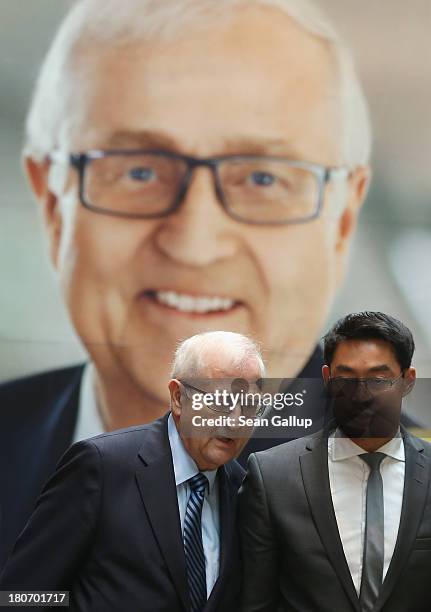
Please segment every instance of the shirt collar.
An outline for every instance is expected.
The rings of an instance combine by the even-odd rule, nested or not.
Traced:
[[[198,473],[200,472],[195,462],[186,450],[184,446],[171,413],[168,418],[168,435],[173,461],[175,480],[176,486],[183,484]],[[217,473],[217,470],[212,470],[201,472],[207,477],[209,484],[209,492],[211,493],[214,486]]]
[[[330,436],[328,442],[328,447],[332,461],[343,460],[366,453],[366,451],[355,443],[337,428]],[[396,460],[404,462],[405,460],[405,454],[403,440],[399,430],[398,434],[377,450]]]
[[[82,375],[80,388],[78,410],[77,420],[73,438],[73,443],[104,433],[105,429],[99,413],[94,383],[95,379],[95,368],[92,363],[88,363],[85,367]]]

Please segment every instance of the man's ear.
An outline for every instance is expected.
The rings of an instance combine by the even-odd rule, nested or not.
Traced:
[[[58,195],[53,191],[52,184],[52,176],[53,172],[52,163],[48,160],[38,161],[26,155],[23,159],[24,167],[33,193],[40,207],[45,228],[48,236],[50,257],[54,266],[57,267],[59,249],[62,227],[62,219],[59,207]]]
[[[340,284],[344,276],[345,269],[349,248],[357,225],[359,213],[367,195],[371,178],[371,169],[367,166],[358,166],[352,172],[348,180],[347,189],[345,196],[345,200],[342,211],[338,220],[338,226],[335,247],[338,258],[337,284]]]
[[[323,365],[322,368],[322,375],[324,384],[326,387],[328,383],[330,378],[330,369],[328,365]]]
[[[403,397],[404,397],[409,394],[412,390],[415,384],[416,380],[416,372],[415,368],[410,367],[405,371],[404,376],[404,382]]]
[[[171,409],[173,416],[176,420],[180,418],[182,413],[181,398],[181,389],[180,382],[176,379],[171,379],[168,384],[170,394],[171,402]]]

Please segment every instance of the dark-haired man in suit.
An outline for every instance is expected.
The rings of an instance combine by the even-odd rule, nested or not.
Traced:
[[[402,398],[413,388],[416,373],[411,364],[414,347],[412,334],[400,321],[380,312],[363,312],[342,318],[325,337],[325,365],[322,372],[333,404],[335,424],[324,431],[250,456],[247,475],[240,497],[240,518],[244,563],[243,610],[249,612],[335,612],[418,612],[429,608],[429,573],[431,564],[431,494],[429,487],[431,468],[431,445],[409,434],[400,424]]]

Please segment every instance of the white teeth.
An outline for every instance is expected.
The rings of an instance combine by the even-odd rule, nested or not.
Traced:
[[[155,293],[156,299],[161,303],[184,312],[207,313],[207,312],[224,311],[231,309],[235,303],[233,299],[218,297],[205,297],[207,296],[197,297],[183,294],[179,294],[173,291],[159,291]]]

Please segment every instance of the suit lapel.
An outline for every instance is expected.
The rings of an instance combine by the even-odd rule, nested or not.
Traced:
[[[219,576],[213,588],[204,611],[209,612],[214,609],[224,585],[226,578],[226,568],[229,557],[233,535],[234,520],[237,488],[233,482],[229,466],[223,466],[218,471],[218,479],[220,507],[220,553]]]
[[[355,610],[360,611],[359,601],[345,557],[333,507],[329,481],[327,449],[327,435],[314,438],[307,446],[307,451],[300,456],[300,465],[305,490],[311,512],[324,547],[331,563],[339,578],[341,583]]]
[[[167,415],[151,425],[146,430],[144,444],[140,450],[139,455],[143,461],[142,468],[136,474],[136,478],[141,497],[156,539],[178,594],[185,608],[189,610],[190,604],[187,583],[184,549],[181,534],[181,529],[172,458],[167,432]]]
[[[393,555],[387,574],[383,583],[380,595],[376,603],[375,612],[381,610],[397,581],[400,573],[407,560],[417,534],[423,512],[429,486],[430,474],[430,466],[428,458],[423,453],[424,447],[420,440],[403,431],[405,451],[405,473],[403,498],[399,529],[396,544]]]

